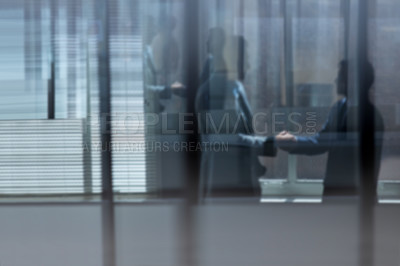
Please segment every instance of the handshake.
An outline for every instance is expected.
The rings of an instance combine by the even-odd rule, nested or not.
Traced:
[[[276,144],[287,142],[297,142],[297,138],[292,134],[285,130],[285,131],[280,132],[279,134],[275,136],[275,141],[278,143]]]
[[[236,143],[237,146],[248,147],[259,151],[258,152],[259,156],[275,156],[277,152],[277,147],[281,149],[286,151],[290,151],[290,145],[297,142],[297,137],[287,131],[283,131],[274,137],[263,137],[241,134],[239,134],[239,139]]]

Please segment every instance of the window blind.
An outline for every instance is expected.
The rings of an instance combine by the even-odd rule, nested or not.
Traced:
[[[143,63],[143,52],[141,17],[141,1],[135,1],[120,0],[116,1],[111,1],[109,10],[110,20],[110,44],[111,78],[112,84],[111,92],[112,120],[113,164],[113,181],[114,191],[118,193],[144,193],[152,189],[153,186],[151,172],[147,171],[150,162],[146,161],[150,159],[151,155],[146,152],[145,145],[144,104]]]
[[[85,174],[86,170],[85,163],[85,151],[83,148],[83,124],[81,119],[70,119],[68,120],[34,120],[0,121],[0,194],[78,194],[99,191],[100,187],[99,177],[99,173],[92,170],[93,173],[91,177]],[[93,167],[94,170],[100,167]],[[95,180],[92,178],[98,176]]]
[[[2,102],[0,118],[0,194],[92,194],[101,192],[101,160],[100,125],[98,83],[97,40],[102,37],[98,33],[95,11],[95,0],[26,1],[1,2],[0,20],[8,22],[8,30],[1,26],[2,33],[9,34],[12,43],[2,44],[1,51],[11,51],[20,61],[13,67],[21,69],[18,80],[9,80],[5,74],[0,76]],[[126,150],[118,149],[113,150],[113,175],[114,189],[116,193],[147,193],[152,185],[151,176],[147,171],[148,156],[143,149],[131,150],[132,144],[144,144],[145,134],[143,120],[144,112],[142,61],[142,43],[140,19],[140,1],[120,1],[110,1],[110,44],[112,81],[111,92],[113,126],[112,141],[121,147],[125,146]],[[56,120],[47,120],[47,89],[51,59],[55,64]],[[2,68],[8,62],[1,61]],[[23,38],[23,45],[19,44]]]

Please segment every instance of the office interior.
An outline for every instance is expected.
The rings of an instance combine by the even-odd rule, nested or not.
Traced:
[[[305,265],[394,266],[400,264],[400,178],[397,166],[400,161],[400,74],[400,3],[396,0],[0,0],[0,179],[0,265],[81,266],[212,266]],[[323,133],[328,122],[340,120],[342,127],[329,133],[329,145],[318,152],[308,152],[317,145],[327,145]],[[279,135],[291,134],[294,138],[279,140]],[[340,103],[345,103],[347,110],[342,112]]]

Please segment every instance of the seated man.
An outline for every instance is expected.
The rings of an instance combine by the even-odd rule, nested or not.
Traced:
[[[360,148],[358,144],[358,132],[357,125],[358,115],[356,107],[351,107],[347,98],[348,70],[348,61],[343,61],[340,63],[338,75],[336,82],[337,88],[337,93],[344,96],[331,109],[328,118],[320,132],[312,136],[295,136],[285,130],[276,136],[276,140],[278,147],[292,154],[316,155],[328,152],[328,158],[324,183],[324,196],[337,195],[356,195],[358,191],[359,162],[358,157]],[[366,111],[371,115],[371,125],[369,130],[381,134],[384,129],[383,120],[379,112],[375,108],[371,102],[368,102]],[[377,138],[377,144],[369,150],[374,151],[375,162],[374,177],[377,183],[379,170],[382,144],[382,138]],[[369,62],[366,66],[366,81],[367,87],[359,93],[367,93],[374,82],[374,69]]]

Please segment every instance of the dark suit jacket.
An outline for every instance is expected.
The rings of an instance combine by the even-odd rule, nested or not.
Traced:
[[[331,191],[348,191],[355,194],[359,183],[359,175],[358,171],[359,157],[359,137],[357,127],[357,111],[355,107],[348,107],[347,99],[345,98],[336,103],[331,109],[328,117],[321,131],[315,135],[311,136],[303,136],[297,137],[297,143],[292,146],[288,145],[285,149],[294,154],[316,155],[328,152],[328,158],[324,182],[325,194]],[[368,104],[368,113],[375,114],[371,118],[371,123],[375,127],[370,129],[375,131],[376,142],[375,145],[375,160],[376,164],[374,176],[376,181],[378,178],[380,164],[382,145],[382,137],[384,129],[383,120],[379,112],[372,104]]]

